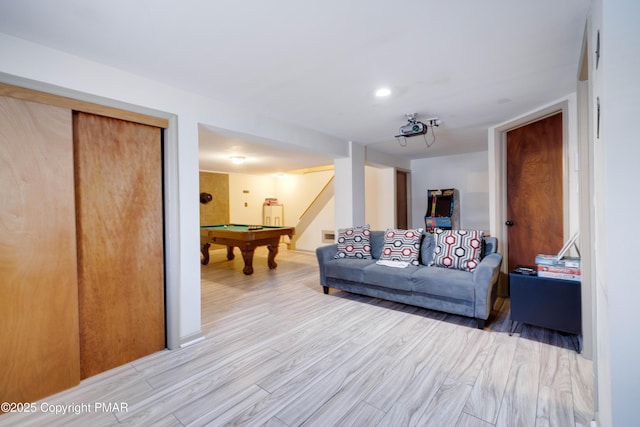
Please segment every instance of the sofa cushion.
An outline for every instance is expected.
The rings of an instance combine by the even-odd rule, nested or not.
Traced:
[[[330,260],[325,263],[325,276],[335,278],[356,282],[364,282],[364,271],[365,267],[371,264],[375,264],[375,260],[369,260],[353,258],[345,258],[341,259],[334,259]]]
[[[473,279],[473,274],[465,271],[436,267],[421,267],[412,273],[411,279],[413,292],[417,293],[457,299],[469,301],[474,301],[475,297],[475,287]]]
[[[384,245],[384,236],[385,232],[380,230],[375,230],[370,232],[370,236],[371,254],[374,259],[380,259]]]
[[[382,265],[378,265],[374,263],[364,268],[364,273],[362,283],[369,285],[373,285],[393,289],[410,292],[412,290],[411,275],[419,268],[427,268],[425,267],[418,267],[410,265],[405,268],[396,268]]]
[[[422,233],[423,229],[417,229],[402,230],[396,229],[386,229],[384,236],[384,245],[380,259],[390,261],[401,261],[408,262],[413,265],[418,265],[418,259],[420,251],[420,244],[422,237]]]
[[[424,232],[420,248],[420,255],[419,260],[420,264],[425,265],[430,265],[433,259],[433,255],[435,244],[435,239],[433,234],[429,232]]]
[[[484,236],[483,239],[484,244],[482,257],[486,256],[488,254],[493,253],[497,253],[497,239],[496,237]]]
[[[450,230],[434,229],[435,242],[434,255],[432,264],[437,267],[449,268],[473,272],[477,267],[481,259],[483,231],[479,230]]]
[[[367,225],[350,228],[340,229],[337,241],[337,252],[335,256],[336,259],[345,258],[371,259],[370,237],[370,227],[368,223]]]

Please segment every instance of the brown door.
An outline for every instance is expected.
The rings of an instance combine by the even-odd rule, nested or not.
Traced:
[[[408,173],[401,171],[396,171],[396,220],[398,229],[408,229],[408,212],[407,203],[408,181]]]
[[[76,232],[74,202],[73,159],[71,110],[4,97],[0,98],[0,402],[31,402],[78,384],[80,380],[78,330],[76,255]]]
[[[562,112],[549,117],[507,132],[507,216],[508,234],[508,267],[511,272],[516,265],[534,265],[535,256],[540,253],[551,254],[557,253],[563,245],[563,171]]]
[[[83,113],[74,113],[73,127],[74,135],[78,240],[78,268],[81,377],[85,378],[165,348],[162,185],[161,132],[159,128]]]

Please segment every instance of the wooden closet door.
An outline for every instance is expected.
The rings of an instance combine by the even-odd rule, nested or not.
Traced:
[[[0,402],[31,402],[78,384],[80,379],[78,330],[76,255],[72,133],[71,110],[4,97],[0,98]]]
[[[563,245],[563,142],[562,113],[556,114],[507,132],[507,218],[512,224],[508,229],[508,271],[512,271],[516,265],[532,265],[537,254],[556,254]]]
[[[408,229],[408,173],[406,172],[396,170],[396,227],[400,229]]]
[[[78,271],[80,330],[81,377],[85,378],[165,348],[164,305],[164,282],[161,129],[116,119],[76,112],[73,121],[75,158],[78,241]]]

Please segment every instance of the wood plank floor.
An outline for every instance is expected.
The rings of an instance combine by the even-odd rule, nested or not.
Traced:
[[[570,338],[551,331],[524,325],[514,336],[508,336],[508,299],[499,299],[485,330],[478,330],[471,319],[332,290],[329,296],[322,293],[314,254],[289,252],[283,246],[277,259],[279,267],[270,271],[266,265],[266,250],[257,249],[253,276],[242,275],[242,257],[227,262],[224,250],[212,251],[210,265],[202,267],[202,315],[205,340],[180,350],[166,350],[84,380],[79,386],[35,403],[33,413],[11,413],[0,416],[0,425],[49,426],[94,425],[173,426],[192,425],[325,426],[589,426],[593,410],[592,364],[574,351]]]

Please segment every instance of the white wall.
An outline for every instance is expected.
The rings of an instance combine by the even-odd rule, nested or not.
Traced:
[[[301,174],[285,174],[280,178],[275,178],[275,193],[279,201],[284,204],[285,225],[296,226],[300,218],[333,176],[333,170]],[[322,230],[334,230],[334,204],[330,201],[304,232],[297,230],[296,250],[313,251],[319,246],[326,244],[322,242]]]
[[[466,229],[476,229],[489,231],[489,199],[488,156],[487,151],[450,156],[446,156],[412,160],[411,165],[412,195],[412,228],[425,227],[424,218],[428,204],[427,190],[434,189],[456,188],[460,194],[460,227]]]
[[[229,199],[230,221],[231,223],[252,225],[263,224],[262,209],[265,198],[271,198],[276,197],[275,182],[275,177],[271,176],[240,174],[229,174]]]
[[[335,190],[335,199],[336,209],[334,213],[336,228],[345,228],[363,224],[365,220],[365,177],[364,173],[365,163],[365,150],[364,146],[349,141],[349,157],[337,158],[334,161],[334,172],[336,181]]]
[[[396,195],[395,172],[395,168],[384,168],[365,166],[365,223],[370,224],[372,230],[382,230],[395,227],[395,218],[396,214],[395,205]]]
[[[606,242],[597,242],[598,246],[606,248],[606,257],[597,256],[596,265],[603,280],[598,282],[598,307],[607,306],[606,311],[599,309],[597,315],[598,329],[603,335],[598,337],[598,344],[604,351],[599,353],[598,368],[600,375],[598,383],[602,425],[625,426],[638,425],[640,418],[640,365],[637,358],[640,353],[640,331],[635,320],[640,300],[640,289],[637,268],[637,244],[634,230],[640,208],[637,185],[640,181],[640,148],[637,125],[640,114],[640,26],[638,22],[640,3],[636,0],[597,0],[592,3],[594,23],[591,36],[595,41],[595,31],[601,31],[601,60],[598,70],[594,72],[594,97],[600,97],[601,109],[600,137],[593,141],[602,156],[597,160],[596,172],[604,172],[602,190],[595,195],[603,208],[604,220],[596,223],[597,236],[606,236]],[[606,382],[606,375],[610,371],[610,390]],[[596,110],[592,108],[592,118],[597,119]]]
[[[299,236],[296,242],[296,250],[314,252],[317,247],[330,244],[322,241],[322,231],[335,231],[335,223],[334,219],[335,205],[335,198],[331,198],[326,205],[304,233]]]
[[[606,192],[605,177],[604,147],[601,139],[596,137],[597,127],[597,112],[596,97],[602,97],[602,67],[596,70],[593,52],[596,45],[596,32],[602,29],[602,6],[600,1],[592,1],[589,19],[587,24],[589,44],[589,76],[588,85],[590,134],[588,144],[590,154],[593,160],[593,168],[590,172],[590,178],[593,182],[592,197],[588,202],[593,212],[593,219],[591,225],[591,235],[593,239],[593,265],[591,266],[593,287],[592,293],[595,323],[594,352],[594,385],[596,420],[600,426],[612,426],[611,362],[609,297],[608,292],[607,261],[606,234],[604,197]]]
[[[281,203],[285,204],[285,224],[295,226],[302,215],[333,176],[333,171],[329,170],[302,174],[285,174],[281,177],[275,179],[275,193]]]

